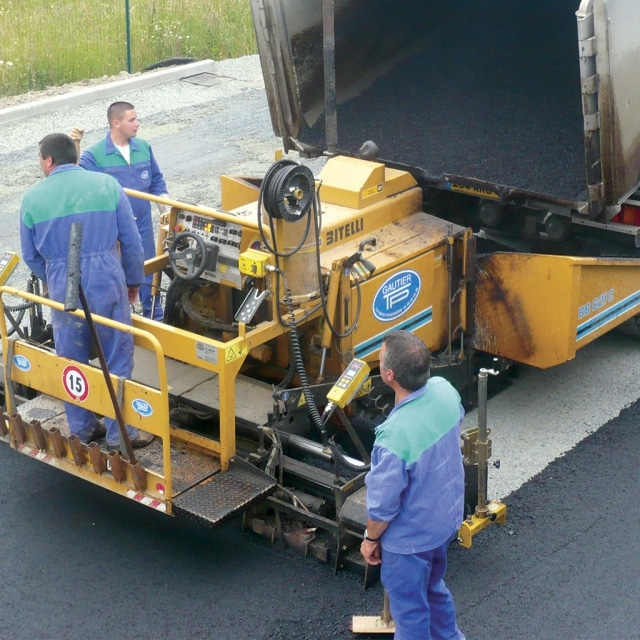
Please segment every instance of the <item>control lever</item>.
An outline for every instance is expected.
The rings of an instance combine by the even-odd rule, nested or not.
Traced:
[[[375,266],[368,260],[363,257],[361,250],[358,251],[344,261],[343,266],[345,268],[351,268],[355,279],[359,282],[363,282],[371,277],[375,271]]]
[[[322,420],[323,426],[337,407],[343,408],[350,403],[356,394],[360,389],[369,375],[370,369],[369,364],[360,359],[354,358],[331,389],[327,395],[328,403],[323,413]]]

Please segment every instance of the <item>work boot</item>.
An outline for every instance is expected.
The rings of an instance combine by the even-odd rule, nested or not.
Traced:
[[[130,440],[133,448],[142,448],[148,446],[155,439],[155,435],[144,431],[139,431],[137,437]]]
[[[133,448],[142,448],[147,446],[152,443],[155,438],[154,435],[140,430],[135,438],[131,438],[130,441]],[[111,444],[107,443],[106,447],[107,451],[120,451],[120,444]]]
[[[99,419],[97,424],[92,433],[89,437],[84,440],[82,440],[84,444],[89,444],[102,438],[106,437],[106,428],[103,419]]]

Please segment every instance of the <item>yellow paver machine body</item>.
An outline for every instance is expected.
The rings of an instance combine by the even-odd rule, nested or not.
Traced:
[[[172,205],[161,221],[157,257],[146,263],[146,272],[165,276],[165,321],[161,323],[134,315],[133,327],[95,316],[94,321],[132,334],[136,345],[132,379],[111,378],[125,422],[158,437],[132,460],[97,443],[85,445],[68,430],[63,403],[68,401],[110,418],[116,415],[101,369],[94,363],[79,363],[57,356],[51,341],[36,342],[5,318],[12,317],[8,298],[62,311],[62,304],[4,284],[0,289],[5,406],[0,423],[0,437],[18,451],[163,512],[188,516],[212,526],[242,512],[244,526],[339,567],[364,568],[358,549],[365,523],[365,477],[375,429],[393,407],[393,396],[377,375],[380,348],[385,334],[402,328],[416,333],[432,350],[434,374],[449,376],[469,406],[476,402],[475,378],[483,358],[548,367],[572,359],[577,349],[638,313],[640,260],[589,258],[500,252],[477,255],[474,231],[423,211],[423,191],[409,173],[370,161],[336,155],[316,177],[304,166],[288,160],[276,162],[262,179],[224,177],[220,211],[129,191],[129,195]],[[469,518],[460,538],[466,547],[488,521],[504,522],[506,507],[497,501],[476,514],[478,467],[485,469],[491,448],[485,437],[466,436]],[[327,413],[329,392],[354,357],[373,373],[349,395],[354,400]]]

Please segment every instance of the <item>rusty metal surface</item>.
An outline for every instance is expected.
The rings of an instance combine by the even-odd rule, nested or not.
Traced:
[[[595,41],[598,80],[602,151],[602,164],[606,201],[614,202],[634,191],[640,180],[640,83],[638,79],[638,61],[640,54],[640,41],[637,34],[640,29],[640,11],[636,0],[598,0],[593,3],[594,11]]]
[[[173,496],[177,495],[219,471],[220,467],[219,460],[207,454],[192,449],[180,443],[171,443],[172,480]],[[63,401],[47,396],[40,396],[19,406],[18,411],[25,421],[39,420],[45,429],[57,428],[63,437],[67,438],[71,435],[64,411]],[[163,474],[162,440],[156,438],[149,446],[136,450],[136,457],[143,467],[162,476]]]
[[[496,256],[487,256],[478,260],[476,266],[476,285],[475,289],[476,303],[474,320],[475,331],[472,337],[473,348],[497,355],[502,355],[503,345],[507,344],[518,351],[518,355],[511,352],[510,357],[519,362],[525,361],[533,355],[536,346],[533,341],[528,323],[529,319],[518,295],[511,295],[513,291],[511,284],[506,281],[508,274]]]
[[[172,486],[174,497],[212,475],[220,471],[220,464],[218,459],[190,448],[182,444],[171,444]],[[149,446],[136,450],[136,456],[139,462],[146,468],[159,474],[163,474],[162,442],[157,437]]]
[[[276,480],[257,469],[239,458],[234,458],[232,462],[229,471],[215,475],[204,482],[188,490],[174,500],[173,504],[175,514],[179,513],[208,526],[219,525],[238,511],[245,508],[255,501],[271,493],[276,487]]]

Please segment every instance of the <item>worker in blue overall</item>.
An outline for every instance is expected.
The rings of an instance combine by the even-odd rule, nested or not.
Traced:
[[[64,133],[49,134],[40,141],[40,163],[45,179],[31,188],[24,196],[21,207],[20,232],[23,259],[28,266],[48,286],[49,298],[59,302],[65,301],[70,228],[73,223],[82,223],[81,282],[91,312],[127,324],[132,324],[130,305],[137,299],[138,287],[145,277],[141,242],[128,199],[116,180],[108,176],[88,172],[77,166],[77,151],[73,140]],[[52,309],[51,317],[57,354],[84,363],[90,362],[91,336],[86,321],[71,314]],[[110,373],[126,379],[132,375],[134,343],[132,334],[95,323]],[[100,438],[106,434],[93,412],[71,403],[64,403],[70,431],[86,444]],[[115,419],[105,418],[107,449],[119,449],[119,431]],[[128,426],[129,436],[134,447],[147,446],[153,439],[153,435]]]
[[[133,105],[127,102],[118,101],[111,104],[106,112],[110,129],[105,138],[82,153],[79,165],[88,170],[106,173],[114,177],[123,188],[128,188],[158,196],[167,196],[167,186],[149,143],[137,137],[140,123]],[[145,261],[156,256],[156,247],[150,201],[137,198],[130,198],[130,202],[142,241]],[[163,310],[159,300],[153,300],[152,283],[153,275],[148,275],[140,289],[140,299],[142,303],[144,317],[151,318],[153,310],[153,320],[163,321]],[[163,207],[159,205],[162,213]]]
[[[411,332],[397,331],[385,336],[380,356],[380,372],[382,380],[395,391],[395,406],[386,420],[377,428],[370,469],[365,479],[367,487],[367,525],[360,552],[369,564],[381,566],[381,580],[388,594],[391,613],[396,627],[395,640],[459,640],[464,638],[457,625],[453,598],[444,581],[447,562],[447,549],[462,523],[464,506],[464,472],[459,440],[459,426],[464,414],[457,391],[443,378],[430,376],[430,353],[422,341]]]

